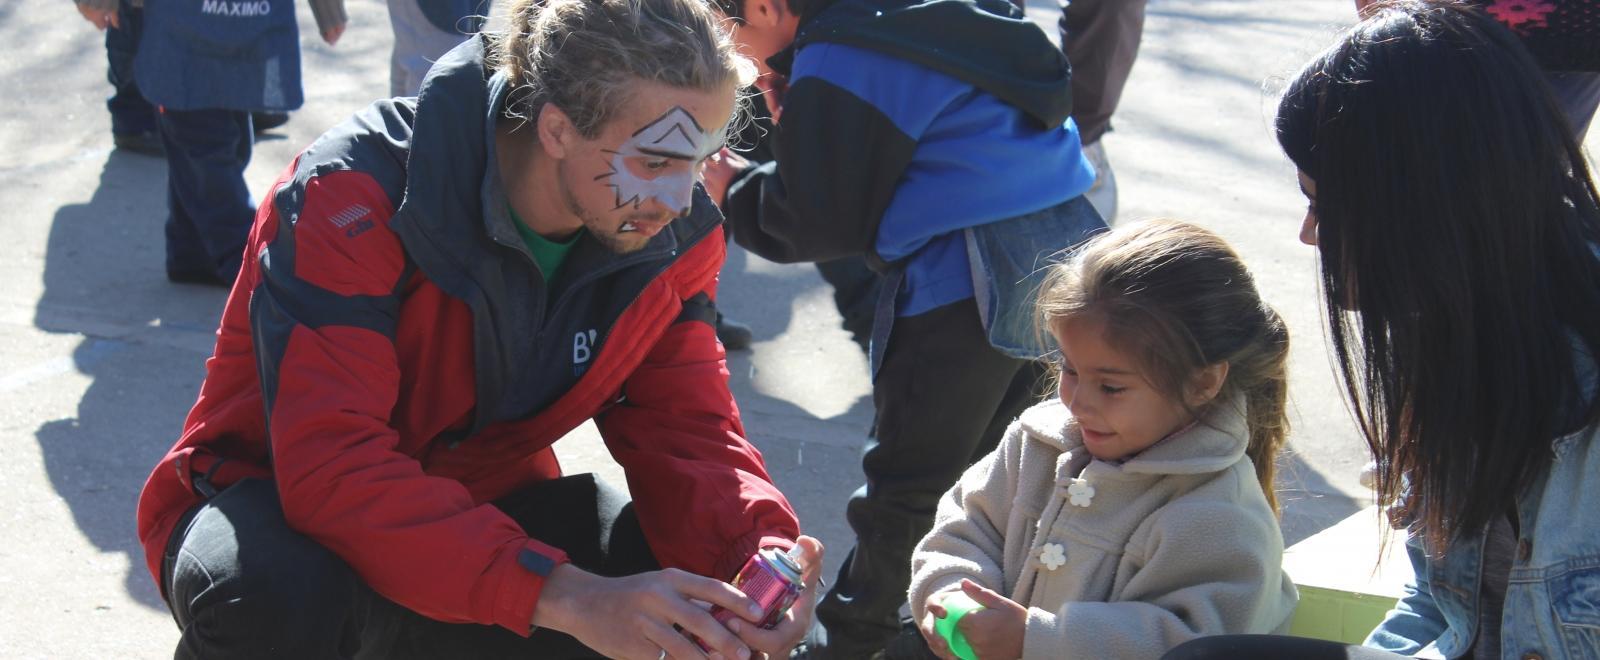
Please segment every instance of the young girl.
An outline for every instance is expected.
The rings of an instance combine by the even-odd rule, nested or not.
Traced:
[[[939,504],[936,525],[915,551],[910,601],[929,646],[944,658],[954,657],[933,628],[945,598],[961,590],[986,608],[966,615],[957,624],[981,660],[1027,658],[1155,658],[1178,643],[1206,634],[1284,629],[1298,596],[1280,567],[1283,544],[1272,494],[1274,457],[1288,435],[1285,417],[1287,330],[1279,315],[1262,301],[1239,256],[1218,236],[1193,224],[1165,221],[1122,227],[1087,242],[1069,263],[1056,266],[1039,297],[1039,321],[1060,345],[1060,395],[1025,411],[994,452],[973,466]]]

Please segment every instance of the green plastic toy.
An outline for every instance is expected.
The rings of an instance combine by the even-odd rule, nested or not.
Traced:
[[[977,660],[977,656],[957,626],[961,618],[972,612],[985,608],[963,592],[958,591],[939,602],[946,611],[946,616],[935,620],[935,629],[946,641],[954,654],[962,660]]]

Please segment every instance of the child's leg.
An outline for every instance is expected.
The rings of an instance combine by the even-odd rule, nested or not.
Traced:
[[[1036,399],[1036,389],[1011,387],[1028,363],[1001,354],[988,344],[972,298],[915,316],[896,319],[873,392],[879,418],[876,438],[868,443],[862,466],[868,483],[851,498],[846,515],[856,535],[856,544],[847,557],[834,587],[819,604],[816,615],[826,631],[825,650],[812,648],[813,657],[864,659],[883,647],[900,631],[898,612],[909,586],[911,549],[930,529],[937,502],[975,458],[993,450],[1011,417]]]
[[[231,284],[239,270],[242,253],[255,213],[243,174],[251,155],[253,136],[248,112],[227,110],[178,111],[167,109],[160,113],[160,125],[168,159],[169,216],[166,227],[168,276],[175,281],[204,283]]]
[[[114,94],[105,101],[111,116],[112,131],[118,147],[152,155],[159,155],[161,150],[154,107],[140,92],[134,78],[133,65],[142,28],[143,13],[141,8],[132,7],[129,3],[123,3],[118,10],[119,27],[107,27],[105,39],[108,64],[107,80],[114,87]]]

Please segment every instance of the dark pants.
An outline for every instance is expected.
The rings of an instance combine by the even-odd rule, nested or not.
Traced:
[[[1005,356],[988,345],[973,298],[895,320],[873,391],[878,418],[876,437],[868,442],[862,463],[867,482],[848,502],[847,515],[857,541],[845,560],[833,589],[818,604],[817,616],[826,639],[816,638],[812,657],[860,659],[869,657],[899,632],[898,608],[904,603],[910,577],[910,556],[915,544],[930,530],[938,501],[973,461],[993,450],[1010,422],[1040,397],[1044,371],[1039,364]]]
[[[566,634],[542,628],[526,639],[498,626],[444,623],[423,617],[375,593],[333,552],[287,527],[273,483],[249,479],[232,486],[187,513],[170,539],[163,565],[163,585],[167,600],[182,633],[174,658],[586,658],[601,657]],[[574,564],[601,575],[618,576],[658,569],[626,496],[585,475],[575,475],[540,484],[493,503],[524,527],[529,535],[566,551]]]
[[[1291,657],[1296,660],[1388,660],[1404,657],[1381,650],[1327,641],[1295,637],[1270,635],[1225,635],[1196,639],[1178,646],[1164,655],[1161,660],[1274,660]]]
[[[168,164],[168,218],[165,228],[167,248],[166,266],[170,278],[183,281],[203,281],[213,278],[222,283],[231,283],[239,271],[244,246],[254,219],[255,208],[251,201],[244,176],[251,155],[253,140],[250,112],[220,109],[183,111],[166,108],[158,116]]]
[[[1082,143],[1086,145],[1096,142],[1109,130],[1111,118],[1118,104],[1139,48],[1145,15],[1146,0],[1059,0],[1063,15],[1059,22],[1063,48],[1072,66],[1072,116],[1078,126]]]
[[[107,27],[105,41],[108,63],[107,81],[114,87],[114,95],[107,99],[107,106],[111,116],[113,134],[125,134],[154,133],[157,129],[156,113],[151,103],[140,93],[134,77],[134,61],[142,28],[143,14],[142,8],[132,7],[130,2],[122,2],[118,12],[120,27]]]

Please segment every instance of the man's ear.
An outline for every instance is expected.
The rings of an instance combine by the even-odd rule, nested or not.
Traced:
[[[539,145],[550,158],[563,159],[571,149],[578,134],[575,126],[568,115],[553,103],[545,103],[540,110],[536,125]]]
[[[1220,392],[1225,383],[1229,370],[1229,364],[1224,361],[1205,367],[1198,372],[1190,384],[1189,407],[1198,408],[1211,402]]]

